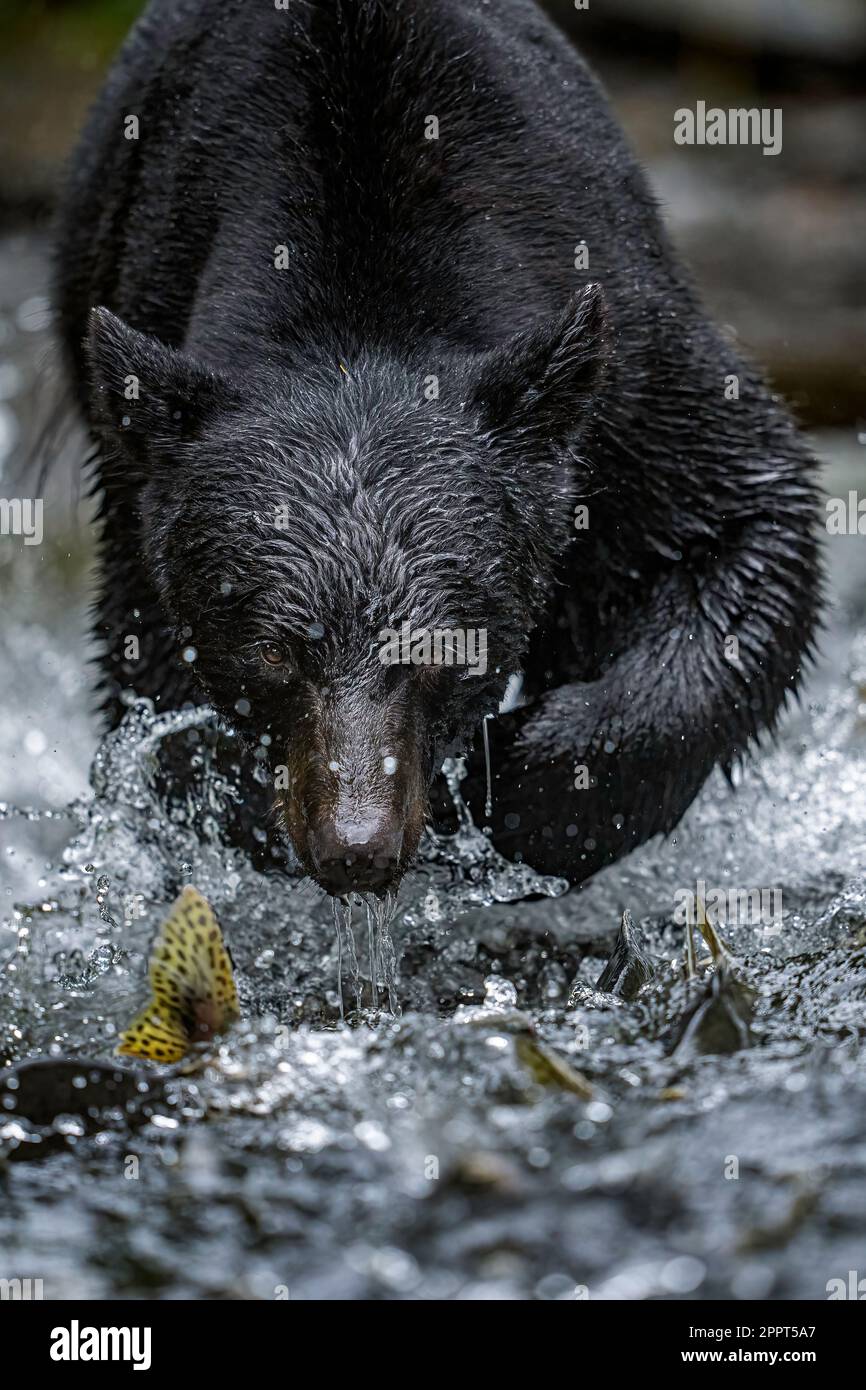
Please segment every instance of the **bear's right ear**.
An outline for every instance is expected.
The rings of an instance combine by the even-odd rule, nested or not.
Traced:
[[[182,352],[169,347],[147,334],[137,331],[104,307],[92,310],[85,348],[90,371],[94,415],[103,433],[114,436],[135,454],[156,457],[171,454],[179,444],[197,438],[209,418],[220,410],[233,408],[240,398],[236,388],[227,378],[202,366]]]
[[[608,336],[603,289],[596,283],[574,294],[561,312],[547,317],[517,333],[500,346],[481,354],[474,366],[470,402],[477,409],[485,428],[494,434],[562,441],[579,427],[581,420],[595,393],[608,355]]]

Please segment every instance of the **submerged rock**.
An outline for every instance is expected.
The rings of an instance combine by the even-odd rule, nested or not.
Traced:
[[[129,1117],[149,1118],[154,1102],[165,1098],[165,1084],[161,1079],[108,1063],[83,1060],[46,1059],[25,1062],[0,1072],[0,1116],[19,1118],[39,1127],[51,1126],[60,1116],[77,1116],[85,1122],[85,1130],[99,1128],[106,1112],[119,1110]]]

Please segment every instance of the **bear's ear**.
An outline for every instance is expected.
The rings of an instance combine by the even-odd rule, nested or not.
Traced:
[[[237,388],[226,378],[195,362],[192,358],[131,327],[103,306],[91,311],[86,351],[91,376],[93,408],[98,424],[106,434],[116,435],[133,453],[158,457],[197,437],[210,417],[239,403]]]
[[[564,310],[518,333],[501,346],[480,355],[475,368],[470,401],[479,411],[486,428],[495,433],[533,434],[560,441],[576,429],[598,383],[607,355],[607,333],[602,286],[593,284],[571,297]]]

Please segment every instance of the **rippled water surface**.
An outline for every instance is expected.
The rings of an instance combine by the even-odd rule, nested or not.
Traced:
[[[824,1298],[827,1281],[862,1266],[866,1205],[866,1068],[861,1050],[866,989],[866,658],[863,539],[838,538],[829,553],[833,598],[822,661],[777,743],[760,750],[734,790],[714,776],[676,833],[600,875],[578,893],[502,861],[468,821],[454,839],[428,840],[421,866],[403,886],[389,923],[358,904],[335,920],[332,904],[309,882],[256,872],[218,836],[229,788],[209,768],[207,709],[164,718],[137,704],[119,731],[100,741],[91,706],[86,629],[88,526],[74,532],[63,467],[45,544],[37,549],[0,539],[0,1063],[11,1068],[0,1082],[0,1247],[4,1277],[43,1278],[46,1297],[385,1298]],[[209,1061],[113,1079],[116,1037],[143,998],[148,945],[179,884],[191,881],[213,902],[234,958],[244,1020]],[[14,437],[38,409],[32,393],[44,345],[39,259],[15,242],[0,255],[0,448],[9,470]],[[678,893],[702,880],[713,887],[780,891],[783,922],[728,923],[722,930],[731,958],[715,971],[701,944],[696,981],[683,978],[683,928],[673,920]],[[161,747],[168,734],[185,740],[199,776],[189,807],[166,808],[153,787]],[[862,444],[827,439],[830,489],[842,495],[862,479]],[[602,980],[626,908],[635,936]]]

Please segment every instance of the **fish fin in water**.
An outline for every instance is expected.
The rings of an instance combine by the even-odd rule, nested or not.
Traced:
[[[157,933],[149,963],[149,981],[153,997],[122,1036],[118,1052],[163,1062],[180,1060],[195,1042],[205,1041],[229,1027],[240,1015],[231,962],[218,924],[208,901],[192,887],[185,887]]]
[[[224,1026],[237,1020],[240,1015],[231,964],[218,923],[207,900],[192,887],[185,887],[158,933],[150,959],[149,976],[152,991],[159,1004],[185,1012],[194,1004],[213,1003],[216,1012],[224,1017]]]
[[[160,1063],[171,1064],[181,1060],[191,1045],[191,1038],[180,1013],[164,1018],[155,1001],[151,999],[146,1006],[133,1020],[121,1037],[120,1043],[116,1050],[118,1054],[143,1057]]]

